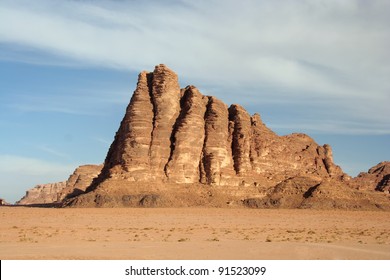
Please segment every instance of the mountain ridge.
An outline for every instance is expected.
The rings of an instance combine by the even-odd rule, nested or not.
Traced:
[[[390,209],[390,201],[388,196],[382,194],[388,190],[388,175],[390,169],[379,167],[355,178],[349,177],[333,160],[333,154],[330,144],[319,145],[308,135],[300,133],[279,136],[263,123],[258,113],[251,115],[241,106],[237,104],[227,105],[216,97],[203,95],[193,84],[181,89],[177,74],[162,63],[151,72],[144,71],[139,74],[136,88],[131,98],[100,172],[88,177],[91,183],[76,191],[74,186],[68,187],[60,199],[64,206],[81,207],[237,207],[272,208],[369,209]],[[371,191],[373,182],[377,185],[380,181],[384,188],[375,187],[383,193]]]

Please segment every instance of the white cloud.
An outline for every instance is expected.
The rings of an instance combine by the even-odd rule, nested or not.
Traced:
[[[12,174],[13,175],[18,174],[22,174],[36,176],[58,175],[69,174],[75,168],[75,164],[59,164],[39,159],[19,156],[11,155],[0,155],[0,169],[2,173]]]
[[[306,100],[308,106],[319,100],[328,100],[318,111],[332,111],[335,121],[343,117],[347,121],[361,119],[374,122],[379,124],[377,132],[389,131],[389,125],[383,120],[390,119],[390,112],[384,104],[389,101],[390,81],[390,55],[388,51],[390,44],[390,1],[323,1],[168,1],[139,2],[135,1],[50,1],[46,0],[26,1],[4,1],[0,5],[0,42],[36,49],[61,57],[59,64],[63,65],[65,56],[82,64],[134,70],[151,69],[155,64],[165,63],[193,84],[206,85],[204,91],[214,87],[220,88],[224,95],[229,95],[224,100],[241,103],[247,87],[264,91],[256,93],[257,102],[278,102],[293,103],[297,100]],[[340,123],[337,130],[349,130]]]

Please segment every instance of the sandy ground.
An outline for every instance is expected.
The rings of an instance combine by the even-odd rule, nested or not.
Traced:
[[[0,259],[385,259],[390,260],[390,221],[388,212],[344,211],[291,210],[218,209],[214,208],[145,209],[133,208],[99,209],[52,209],[17,207],[0,207]]]

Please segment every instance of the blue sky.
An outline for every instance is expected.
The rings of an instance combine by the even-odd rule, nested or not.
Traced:
[[[143,70],[152,71],[156,64],[164,63],[179,74],[181,86],[196,85],[204,94],[216,96],[228,104],[237,103],[242,105],[251,113],[259,112],[264,122],[280,135],[296,132],[306,132],[320,144],[329,143],[333,147],[335,162],[351,175],[356,175],[381,161],[390,160],[390,28],[390,1],[317,1],[132,1],[0,0],[0,196],[11,202],[20,199],[26,190],[38,184],[65,180],[79,164],[102,163],[136,85],[137,73]]]

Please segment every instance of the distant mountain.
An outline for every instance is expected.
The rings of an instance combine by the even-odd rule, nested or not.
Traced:
[[[58,201],[58,195],[61,190],[66,187],[66,181],[62,182],[50,183],[44,184],[40,184],[26,191],[26,194],[18,201],[14,204],[20,205],[39,204],[47,204],[52,203]]]
[[[44,184],[40,184],[28,190],[23,198],[16,202],[17,205],[44,204],[57,203],[62,202],[65,198],[69,198],[80,194],[84,192],[86,188],[90,185],[93,179],[98,176],[103,165],[83,165],[78,167],[68,179],[67,181],[61,182]]]

